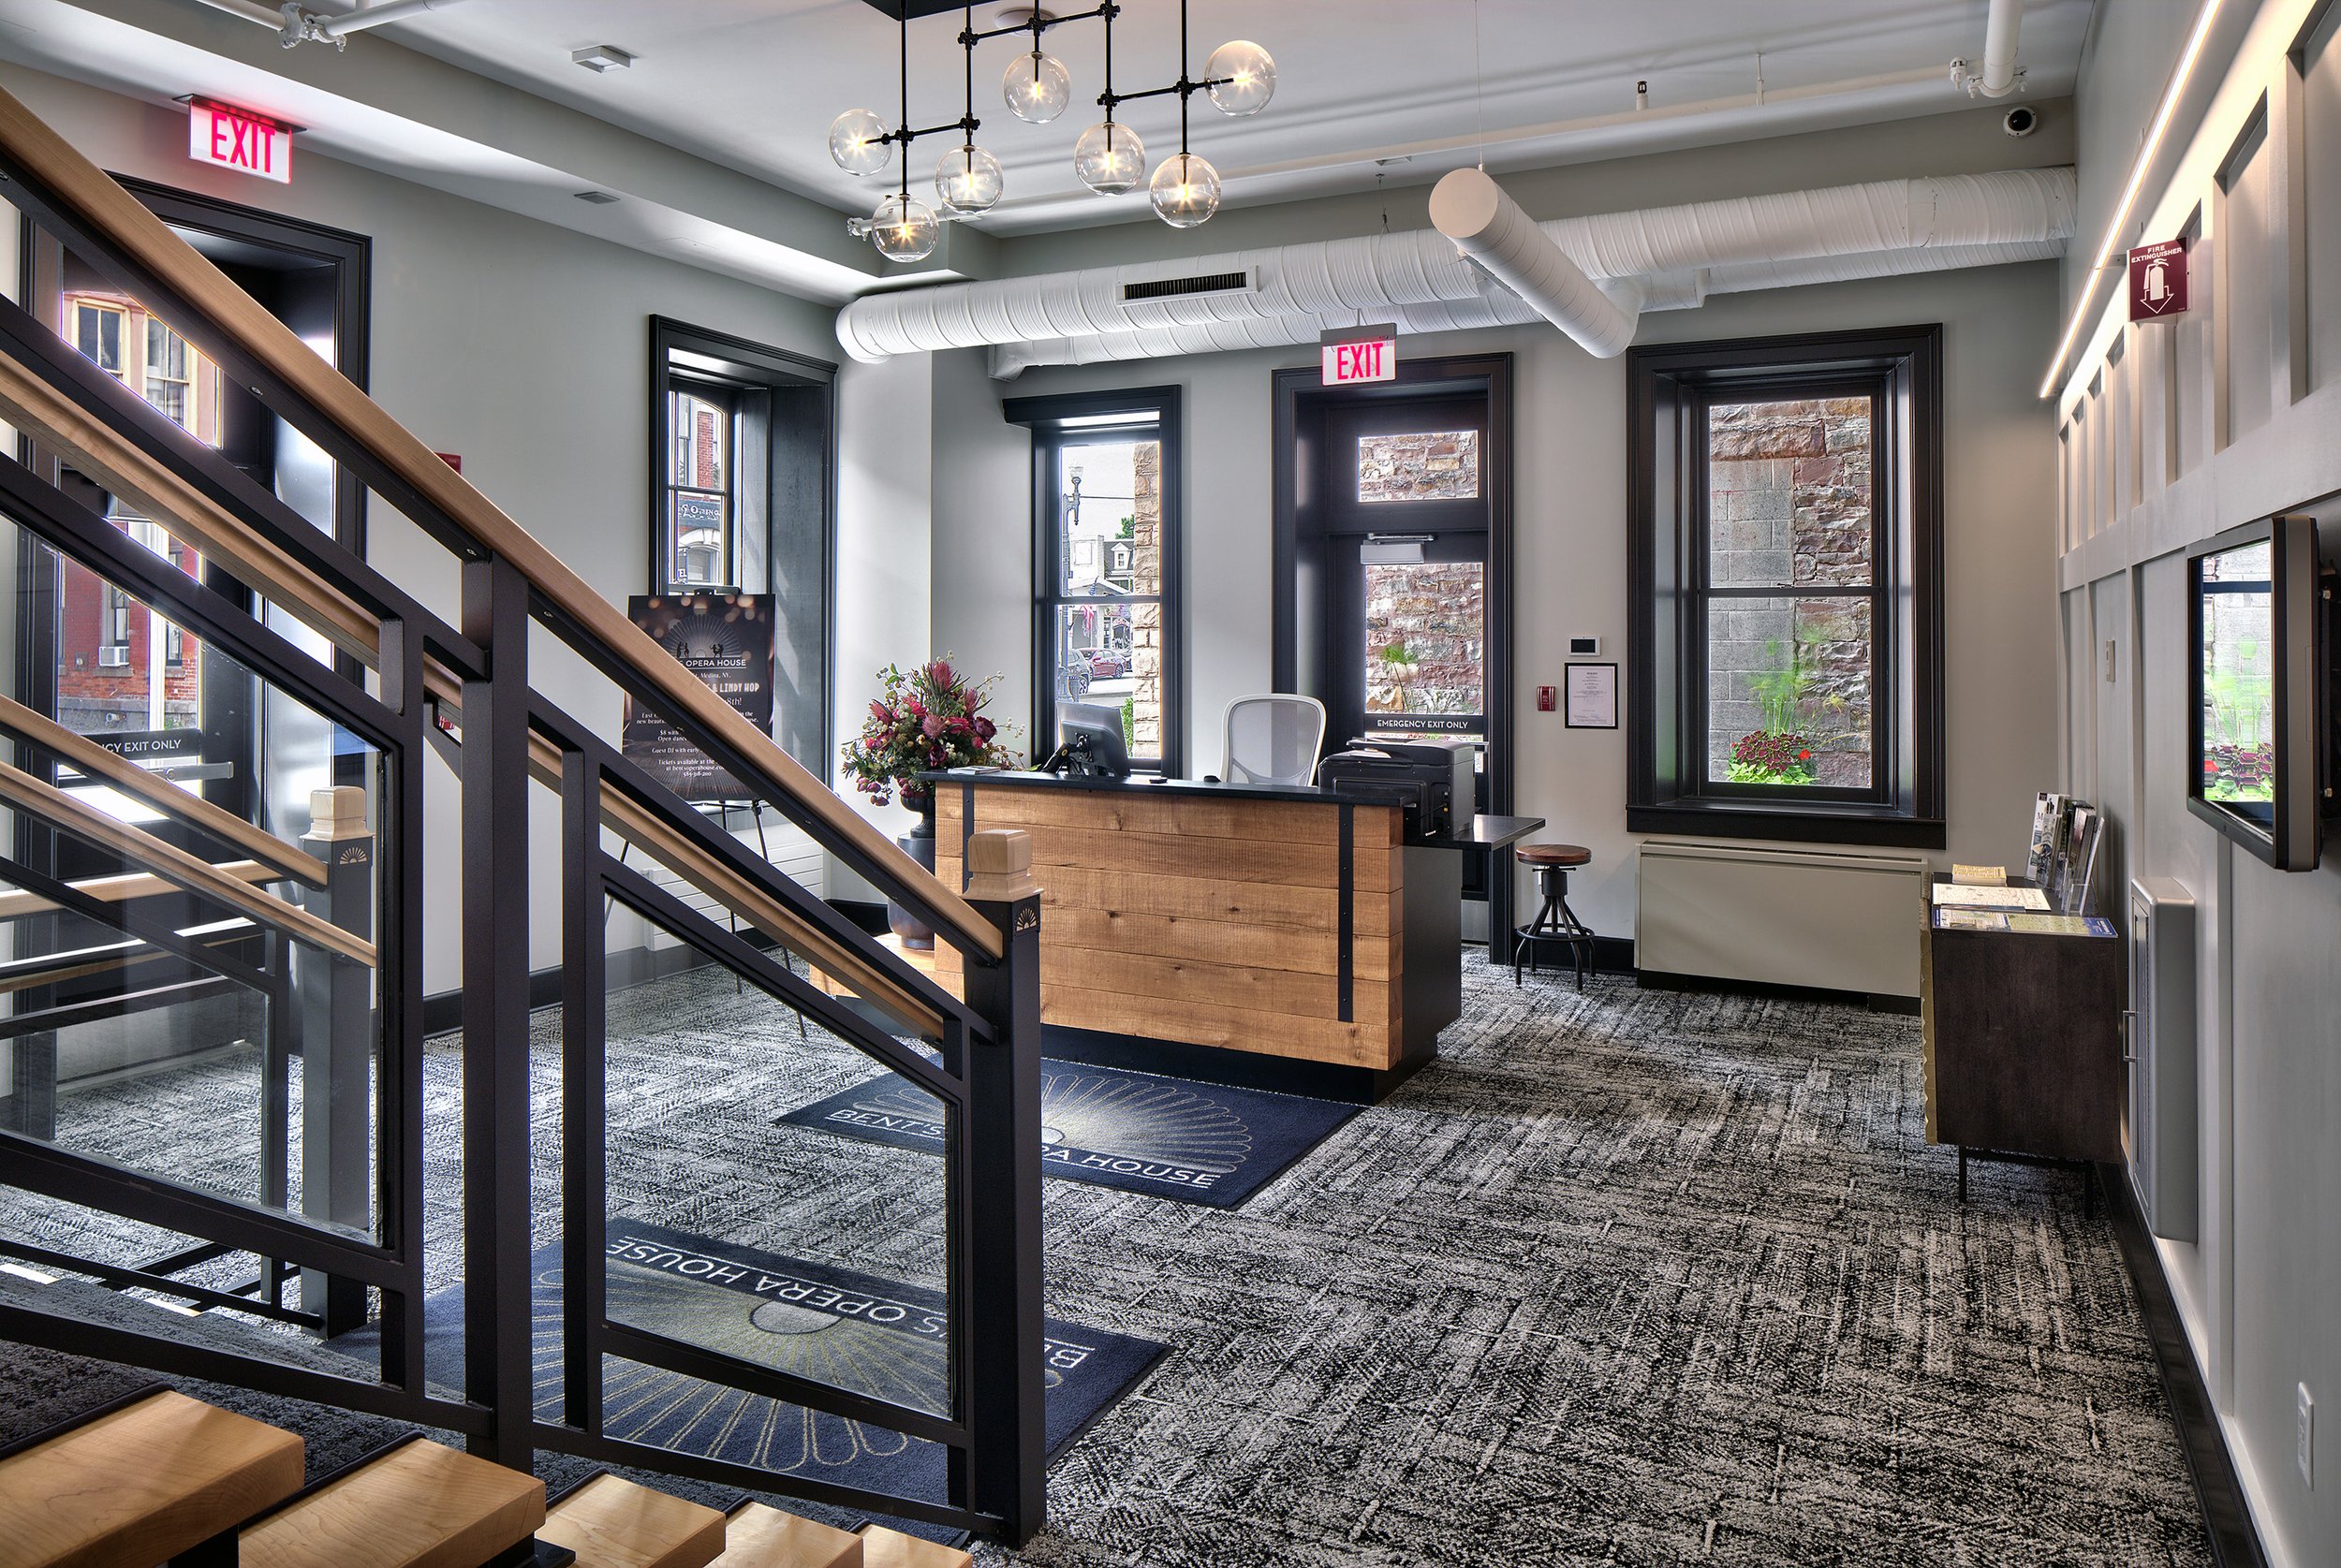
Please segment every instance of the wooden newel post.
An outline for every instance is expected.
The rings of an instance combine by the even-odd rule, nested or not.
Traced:
[[[302,1211],[307,1217],[363,1232],[370,1228],[372,1104],[370,1068],[373,1061],[371,973],[350,958],[306,947],[296,954],[296,987],[300,997],[302,1094]],[[375,884],[374,839],[363,788],[342,786],[311,792],[312,827],[300,843],[327,868],[325,887],[306,893],[304,908],[345,931],[370,939],[373,933]],[[330,1338],[362,1325],[366,1310],[363,1285],[309,1269],[302,1274],[302,1307],[324,1317],[321,1333]]]
[[[1020,1545],[1036,1534],[1044,1520],[1045,1445],[1041,1226],[1039,890],[1031,876],[1032,843],[1022,830],[976,831],[966,843],[964,897],[1003,933],[1005,951],[996,962],[969,957],[964,977],[965,1001],[991,1025],[994,1039],[970,1047],[967,1057],[968,1250],[972,1407],[966,1414],[974,1450],[967,1502],[1004,1520],[1009,1540]]]

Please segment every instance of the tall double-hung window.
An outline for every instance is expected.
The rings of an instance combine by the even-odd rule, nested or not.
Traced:
[[[1939,847],[1943,832],[1939,332],[1936,328],[1638,349],[1629,358],[1632,550],[1629,828]]]
[[[1064,705],[1077,702],[1118,711],[1130,760],[1141,770],[1177,773],[1184,755],[1180,630],[1180,388],[1154,388],[1009,400],[1006,417],[1033,430],[1035,528],[1033,667],[1036,756],[1055,749]]]

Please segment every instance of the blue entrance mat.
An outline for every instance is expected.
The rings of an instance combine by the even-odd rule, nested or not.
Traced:
[[[1045,1061],[1041,1080],[1045,1174],[1210,1207],[1235,1208],[1346,1123],[1362,1106],[1066,1062]],[[774,1124],[814,1127],[861,1141],[940,1154],[945,1144],[940,1104],[923,1092],[891,1076],[875,1078],[779,1117]]]
[[[944,1414],[948,1389],[947,1301],[940,1291],[613,1217],[607,1226],[607,1309],[612,1323],[909,1407]],[[944,1499],[947,1452],[943,1445],[612,1356],[604,1370],[604,1431],[609,1437],[801,1477],[932,1501]],[[1053,1459],[1135,1385],[1168,1350],[1162,1344],[1049,1318],[1044,1323],[1046,1451]],[[563,1404],[562,1268],[558,1245],[536,1252],[533,1297],[534,1374],[538,1417],[557,1422]],[[461,1288],[434,1295],[425,1304],[425,1362],[430,1377],[449,1386],[463,1384]],[[373,1325],[328,1342],[370,1362],[378,1353],[376,1328]]]

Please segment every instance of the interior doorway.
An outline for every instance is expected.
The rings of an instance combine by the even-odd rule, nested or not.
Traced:
[[[310,791],[361,781],[331,727],[115,587],[27,539],[19,544],[16,696],[29,707],[287,839],[305,831]],[[364,550],[365,489],[308,439],[231,379],[165,320],[42,229],[25,233],[21,295],[29,312],[294,511],[356,551]],[[363,389],[367,383],[369,241],[364,237],[128,178],[121,183],[179,234]],[[256,608],[250,590],[55,456],[33,447],[24,454],[37,472],[243,608]],[[51,780],[184,847],[184,828],[52,766]],[[106,869],[71,840],[54,840],[31,857],[60,877],[97,874]],[[272,629],[326,663],[349,660],[289,615],[263,604],[256,607]]]
[[[1358,738],[1433,738],[1468,741],[1479,748],[1474,811],[1506,814],[1512,797],[1510,356],[1498,355],[1406,361],[1391,384],[1325,388],[1313,369],[1275,374],[1275,688],[1318,696],[1328,708],[1328,750]],[[1508,962],[1511,879],[1474,856],[1465,864],[1465,931]]]

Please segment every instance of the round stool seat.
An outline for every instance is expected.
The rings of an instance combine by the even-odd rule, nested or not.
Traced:
[[[1517,852],[1518,860],[1525,866],[1568,868],[1583,866],[1589,863],[1591,857],[1589,849],[1580,845],[1557,843],[1539,843],[1520,846]]]

